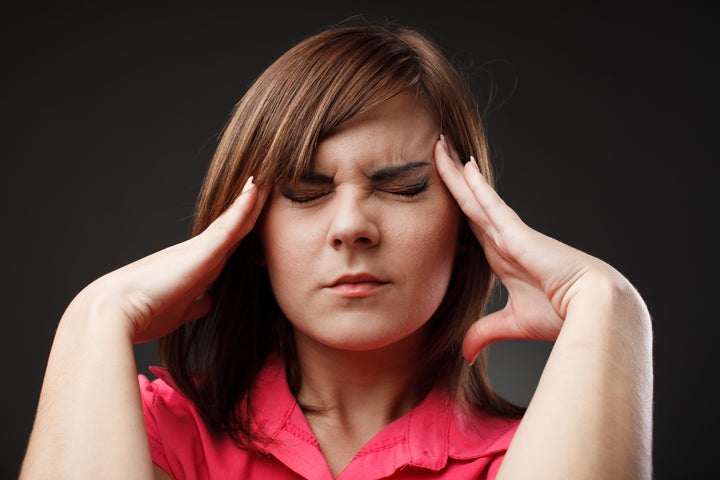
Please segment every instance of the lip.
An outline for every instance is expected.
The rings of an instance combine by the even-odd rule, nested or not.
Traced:
[[[378,278],[368,273],[356,273],[354,274],[346,274],[341,276],[327,284],[325,288],[342,297],[347,298],[355,298],[366,297],[371,295],[384,286],[390,283]]]

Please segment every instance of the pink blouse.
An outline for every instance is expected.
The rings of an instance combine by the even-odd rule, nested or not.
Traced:
[[[255,425],[273,441],[261,445],[258,450],[240,448],[228,437],[216,438],[211,435],[192,403],[179,392],[165,369],[150,367],[158,379],[151,381],[144,375],[139,375],[145,421],[153,462],[175,479],[194,479],[329,480],[333,478],[316,439],[287,384],[284,366],[280,359],[271,359],[261,372],[252,396],[256,412]],[[436,388],[419,405],[384,428],[362,447],[337,478],[341,480],[402,479],[491,479],[495,476],[519,421],[496,418],[480,412],[463,415],[457,405]]]

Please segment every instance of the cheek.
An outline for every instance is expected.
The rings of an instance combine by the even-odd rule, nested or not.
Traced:
[[[319,256],[323,249],[325,238],[316,226],[318,221],[278,208],[271,207],[267,211],[259,230],[265,266],[267,270],[271,287],[279,304],[284,311],[294,305],[304,305],[310,287],[313,283]]]
[[[422,213],[411,216],[406,216],[407,229],[413,233],[407,235],[407,239],[411,241],[412,245],[408,245],[409,251],[421,257],[428,257],[429,262],[434,259],[439,263],[449,258],[454,258],[457,248],[460,220],[458,208],[444,200],[438,205]]]
[[[395,270],[404,272],[402,282],[405,302],[402,306],[405,310],[405,327],[413,330],[427,322],[435,312],[446,295],[455,262],[459,221],[459,215],[455,208],[441,208],[437,209],[424,210],[422,214],[406,215],[396,230],[397,239],[392,254]]]
[[[398,248],[397,253],[403,257],[406,271],[414,271],[413,280],[417,289],[427,289],[429,296],[435,297],[439,294],[443,295],[448,284],[457,251],[458,235],[460,220],[458,209],[454,205],[444,202],[439,207],[425,211],[421,216],[417,214],[399,219],[405,227],[396,231]]]

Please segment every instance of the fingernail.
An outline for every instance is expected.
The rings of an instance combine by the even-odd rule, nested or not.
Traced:
[[[255,186],[253,182],[254,177],[250,176],[247,180],[242,190],[241,194],[244,194],[249,191]]]
[[[474,157],[475,156],[470,155],[470,159],[469,163],[479,172],[480,170],[479,166],[477,162]]]
[[[471,360],[467,362],[468,366],[468,367],[472,368],[474,366],[475,362],[477,359],[479,355],[480,354],[476,354]]]
[[[440,136],[440,140],[446,152],[449,152],[449,149],[446,138],[445,138],[444,134],[441,133]]]

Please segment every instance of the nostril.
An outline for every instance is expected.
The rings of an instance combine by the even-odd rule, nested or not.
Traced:
[[[379,241],[380,235],[379,228],[373,219],[356,208],[352,210],[347,209],[337,214],[330,225],[327,234],[327,244],[334,249],[349,248],[368,248],[373,246]]]
[[[351,243],[355,245],[367,246],[374,244],[370,237],[365,236],[361,236],[354,239]],[[345,244],[344,240],[341,238],[336,238],[332,240],[333,247],[338,248]]]

